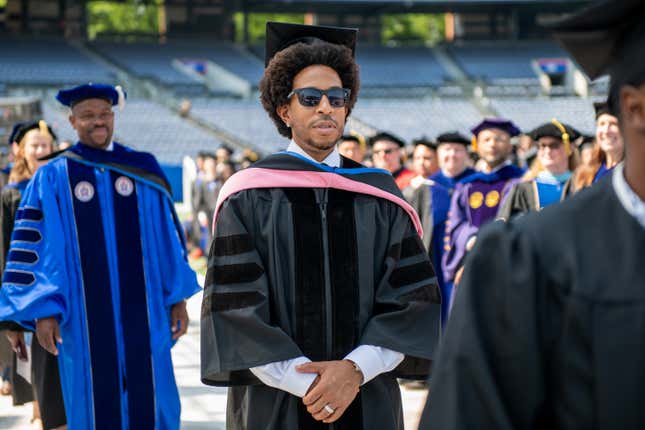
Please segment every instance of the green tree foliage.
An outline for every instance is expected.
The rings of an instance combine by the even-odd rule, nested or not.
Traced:
[[[248,14],[248,34],[250,44],[257,44],[265,40],[265,29],[267,21],[273,21],[286,22],[300,24],[304,23],[304,14],[281,14],[259,13]],[[236,41],[240,43],[244,41],[244,17],[243,13],[234,13],[234,19],[236,31]]]
[[[91,1],[87,3],[87,18],[88,38],[93,39],[102,34],[158,34],[159,30],[158,25],[158,21],[159,5],[163,3],[163,0],[127,0],[122,2],[102,1]]]
[[[443,14],[434,15],[426,14],[398,14],[394,15],[382,15],[382,31],[381,38],[383,43],[388,44],[407,44],[420,43],[432,45],[436,44],[444,39],[445,31],[445,22]]]
[[[5,8],[7,3],[7,0],[0,0],[0,8]]]

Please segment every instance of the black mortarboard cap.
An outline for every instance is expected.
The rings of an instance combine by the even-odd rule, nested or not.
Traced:
[[[412,145],[416,148],[417,146],[422,145],[436,151],[437,147],[437,143],[432,141],[426,137],[420,137],[422,138],[415,139],[412,141]]]
[[[461,144],[467,147],[471,144],[471,140],[466,137],[460,133],[456,131],[449,132],[443,133],[437,136],[436,140],[439,146],[446,143],[456,143]]]
[[[544,25],[551,30],[555,36],[592,80],[606,73],[611,74],[611,81],[609,105],[611,112],[617,112],[615,104],[619,88],[626,84],[638,85],[645,82],[645,58],[642,54],[645,41],[645,2],[641,0],[605,0],[596,2],[574,14],[556,21],[543,21]]]
[[[582,135],[582,139],[580,139],[578,143],[578,147],[581,149],[584,147],[595,144],[595,136],[589,135]]]
[[[324,41],[329,43],[347,46],[352,52],[354,56],[358,29],[326,26],[320,26],[296,24],[276,22],[267,22],[266,31],[265,68],[278,52],[296,43],[302,42],[308,44],[316,43],[316,41]]]
[[[233,154],[235,150],[223,142],[216,147],[216,150],[222,149],[228,152],[229,155]]]
[[[551,137],[563,140],[562,139],[563,132],[561,128],[557,126],[554,122],[550,122],[541,125],[536,128],[527,134],[535,141],[543,137]],[[565,130],[569,137],[569,141],[572,142],[580,137],[580,133],[574,128],[569,125],[563,123],[559,123]]]
[[[18,122],[13,125],[12,131],[8,139],[8,146],[11,146],[13,142],[17,142],[16,137],[21,127],[25,125],[27,123],[23,122]]]
[[[383,131],[384,132],[379,132],[373,136],[369,140],[369,147],[373,146],[377,141],[389,141],[394,143],[401,147],[405,147],[405,143],[403,139],[391,133]]]
[[[606,114],[613,115],[610,110],[608,104],[605,100],[601,102],[597,102],[593,103],[595,114],[595,118],[598,119],[601,115]]]
[[[19,143],[29,131],[36,129],[42,129],[44,126],[55,141],[58,138],[49,125],[45,123],[45,121],[40,120],[38,121],[32,121],[23,123],[15,132],[15,136],[14,136],[12,141]]]

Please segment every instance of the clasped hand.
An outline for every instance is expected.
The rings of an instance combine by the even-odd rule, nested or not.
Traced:
[[[339,419],[358,394],[360,385],[363,378],[361,373],[356,371],[352,362],[344,360],[330,361],[306,363],[297,367],[297,371],[303,373],[314,373],[318,374],[307,393],[302,399],[309,413],[317,420],[326,423],[332,423]],[[330,413],[329,409],[324,408],[328,405],[334,412]]]

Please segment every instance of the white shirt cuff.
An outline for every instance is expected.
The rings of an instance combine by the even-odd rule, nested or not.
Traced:
[[[391,371],[399,365],[404,359],[404,354],[386,348],[370,345],[360,345],[346,356],[345,359],[350,360],[357,364],[363,373],[363,384],[368,382],[380,374]]]
[[[306,394],[309,388],[318,375],[315,373],[301,373],[296,371],[296,366],[306,363],[311,362],[307,357],[301,356],[296,358],[267,364],[260,366],[250,368],[250,371],[266,385],[285,391],[295,396],[302,397]]]

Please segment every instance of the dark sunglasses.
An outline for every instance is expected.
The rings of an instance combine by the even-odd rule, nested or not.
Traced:
[[[330,105],[335,108],[345,107],[349,100],[351,90],[338,87],[333,87],[326,90],[322,90],[311,87],[301,88],[292,90],[287,97],[289,99],[295,94],[298,98],[299,103],[303,106],[308,107],[315,107],[321,102],[323,95],[327,96]]]

